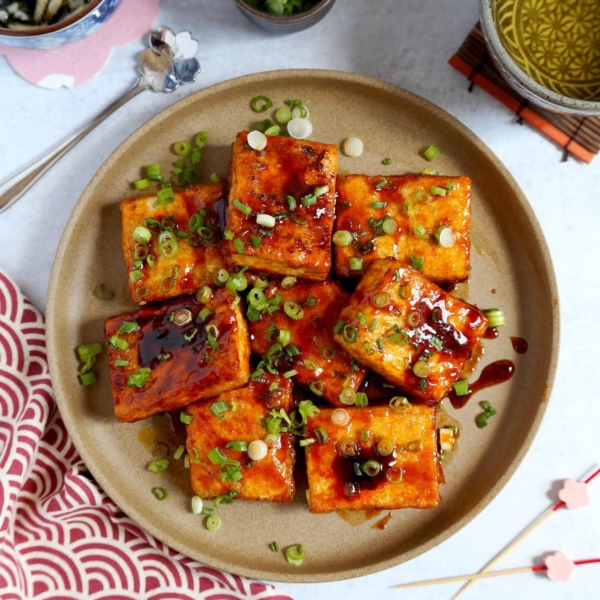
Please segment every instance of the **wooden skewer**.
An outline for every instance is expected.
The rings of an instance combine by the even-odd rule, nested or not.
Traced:
[[[509,575],[519,574],[529,572],[536,572],[548,570],[546,565],[536,565],[536,566],[516,568],[490,572],[442,578],[438,579],[415,582],[393,586],[393,589],[427,586],[430,585],[456,582],[470,579],[474,580]],[[587,560],[574,561],[574,565],[580,565],[596,563],[600,563],[600,559],[585,559]]]
[[[536,530],[553,515],[556,511],[565,506],[564,502],[560,501],[548,509],[529,526],[524,530],[498,554],[488,563],[483,568],[479,573],[486,573],[498,563],[528,536]],[[455,600],[469,589],[473,585],[477,578],[473,578],[465,585],[453,596],[451,600]],[[585,479],[585,483],[587,484],[600,474],[600,469],[596,469],[590,476]]]

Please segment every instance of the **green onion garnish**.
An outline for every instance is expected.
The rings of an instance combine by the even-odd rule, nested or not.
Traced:
[[[392,454],[394,450],[395,446],[393,441],[389,438],[384,437],[379,440],[376,446],[377,453],[381,456],[388,456]]]
[[[349,246],[353,240],[353,236],[351,232],[344,230],[340,230],[335,232],[332,239],[334,244],[338,246],[343,246],[341,247]]]
[[[392,410],[398,414],[402,414],[408,411],[412,406],[406,397],[395,396],[390,400],[389,405]]]
[[[423,226],[419,224],[416,224],[413,229],[415,236],[421,239],[429,239],[429,235]]]
[[[202,322],[206,322],[207,319],[213,314],[212,311],[207,308],[203,308],[198,315]]]
[[[141,368],[137,373],[133,373],[129,375],[128,380],[128,387],[143,388],[146,382],[147,377],[149,376],[151,371],[150,368]]]
[[[134,185],[135,189],[139,190],[147,188],[149,186],[149,182],[148,179],[141,179],[136,181],[135,180]]]
[[[491,308],[483,311],[487,318],[489,323],[489,327],[497,327],[506,325],[506,319],[503,311],[495,308]]]
[[[309,194],[303,197],[300,201],[302,205],[306,207],[314,205],[317,201],[317,197],[313,194]]]
[[[80,373],[78,376],[81,384],[86,386],[89,385],[93,384],[97,382],[97,377],[95,373],[93,372],[87,372],[85,373]]]
[[[489,418],[497,414],[497,412],[491,405],[488,401],[482,401],[479,405],[483,408],[484,412],[476,417],[476,425],[480,428],[487,426],[487,422]]]
[[[293,196],[288,195],[285,198],[286,201],[290,210],[291,211],[295,210],[297,206],[297,202]]]
[[[101,353],[103,348],[102,344],[98,342],[93,343],[83,344],[77,347],[77,351],[80,362],[86,362],[92,357],[94,357]]]
[[[175,142],[173,148],[175,153],[180,156],[186,156],[190,155],[192,148],[191,143],[184,141]]]
[[[165,206],[170,204],[175,201],[175,194],[172,188],[165,188],[157,191],[157,200],[159,204]]]
[[[267,128],[264,132],[265,135],[270,136],[276,136],[280,135],[281,131],[281,130],[280,126],[276,125],[272,125],[271,127]]]
[[[430,372],[430,368],[428,364],[423,360],[418,360],[413,366],[412,370],[415,375],[422,378],[427,376]]]
[[[344,328],[346,324],[346,322],[342,320],[339,320],[335,325],[333,329],[333,334],[337,334],[341,333]]]
[[[387,183],[387,179],[383,179],[376,184],[374,185],[375,189],[379,190],[383,188]]]
[[[360,258],[358,258],[353,257],[349,259],[349,266],[350,270],[357,271],[359,271],[363,269],[363,260]]]
[[[357,392],[355,396],[355,405],[358,407],[364,407],[368,405],[368,399],[366,394],[362,392]]]
[[[435,186],[432,186],[430,191],[432,195],[443,196],[441,197],[446,196],[447,191],[445,189],[434,185]]]
[[[386,166],[387,166],[392,164],[392,159],[390,158],[385,158],[382,160],[382,164]]]
[[[397,223],[394,219],[390,218],[386,218],[383,223],[381,227],[384,234],[391,235],[395,234],[399,228]]]
[[[410,256],[409,263],[411,267],[417,270],[421,270],[423,266],[424,262],[424,257],[419,257],[411,254]]]
[[[357,315],[358,320],[360,324],[364,326],[367,322],[366,318],[361,311]]]
[[[170,258],[174,257],[177,252],[179,247],[179,243],[176,236],[170,231],[162,231],[159,235],[159,249],[162,255],[166,258]]]
[[[234,245],[238,254],[245,254],[245,250],[243,244],[241,240],[235,237],[234,241]]]
[[[180,414],[180,422],[189,425],[192,423],[192,416],[182,411]]]
[[[237,198],[233,200],[233,203],[235,207],[246,215],[250,215],[252,213],[252,209],[247,205],[243,203],[238,199]]]
[[[369,460],[362,464],[361,468],[364,474],[370,477],[375,477],[380,473],[381,469],[381,464],[374,460]]]
[[[125,367],[130,365],[129,361],[122,359],[121,360],[120,358],[115,360],[114,365],[116,367]]]
[[[126,351],[129,349],[129,344],[127,341],[120,338],[116,335],[114,335],[109,338],[109,344],[113,347],[121,350]]]
[[[377,292],[372,296],[371,303],[377,308],[382,308],[388,305],[390,300],[390,295],[385,292]]]
[[[440,152],[440,149],[434,145],[429,146],[424,152],[424,157],[429,161],[433,161]]]
[[[217,271],[214,276],[214,280],[215,284],[221,286],[225,285],[229,278],[229,272],[225,269],[222,268]]]
[[[204,147],[207,143],[208,139],[208,135],[206,131],[201,131],[196,135],[195,140],[195,145],[199,148],[200,148]]]
[[[209,451],[207,456],[212,463],[216,465],[221,465],[227,458],[226,454],[218,447],[216,447]]]
[[[413,207],[412,202],[411,200],[405,200],[403,204],[403,211],[404,215],[409,217],[412,216],[412,211]]]
[[[226,444],[226,448],[229,449],[233,449],[239,451],[246,452],[248,449],[248,443],[247,441],[239,440],[235,440]]]
[[[309,389],[315,394],[319,396],[323,395],[324,386],[324,382],[321,380],[316,380],[318,381],[311,382],[309,386]]]
[[[115,292],[111,290],[105,288],[105,286],[103,283],[99,283],[94,290],[94,296],[99,299],[105,301],[111,300],[115,296]]]
[[[256,248],[259,249],[262,247],[262,239],[261,237],[252,235],[250,239],[251,244]]]
[[[387,203],[386,202],[376,201],[371,204],[371,207],[374,209],[382,209],[386,207],[387,205]]]
[[[148,470],[156,474],[162,474],[168,469],[169,465],[169,459],[158,459],[151,461],[148,465]]]
[[[185,446],[181,443],[176,449],[173,455],[174,460],[179,460],[183,455],[185,450]]]
[[[325,346],[321,351],[321,356],[326,360],[330,360],[334,358],[336,354],[336,350],[332,348],[329,346]]]
[[[210,409],[213,414],[222,421],[225,421],[224,413],[228,412],[231,408],[230,404],[224,401],[218,401],[210,404]]]
[[[456,396],[465,396],[469,394],[469,384],[468,380],[459,380],[454,383],[453,388]]]
[[[315,428],[314,433],[316,437],[319,444],[324,444],[328,442],[329,441],[329,437],[326,431],[323,427],[319,427]]]
[[[358,332],[357,328],[349,324],[345,324],[343,328],[343,339],[348,343],[355,343],[358,338]]]
[[[264,95],[259,95],[252,98],[251,103],[251,107],[254,112],[260,113],[265,112],[273,106],[271,99]]]
[[[161,165],[157,164],[147,165],[146,170],[147,178],[153,180],[162,180],[162,169]]]
[[[215,172],[213,172],[210,177],[211,182],[214,183],[219,183],[222,181],[218,174]]]
[[[304,315],[304,311],[297,302],[291,301],[286,301],[283,308],[286,315],[293,320],[297,320],[302,319]]]
[[[216,515],[208,515],[205,521],[205,524],[206,528],[210,531],[214,531],[218,530],[221,526],[221,519]]]
[[[148,243],[151,239],[152,235],[150,230],[142,226],[137,226],[133,233],[134,240],[138,243]]]
[[[229,291],[233,292],[242,291],[246,289],[248,285],[247,280],[244,274],[244,269],[241,271],[231,275],[226,282],[226,286]]]
[[[123,322],[119,329],[118,328],[117,334],[125,333],[126,334],[139,331],[140,328],[137,322]]]
[[[433,336],[429,341],[429,342],[438,352],[442,350],[444,344],[442,339],[439,338],[435,336]]]
[[[160,501],[163,501],[167,499],[169,495],[168,491],[165,488],[161,487],[154,487],[153,489],[152,487],[152,492],[156,498]]]
[[[286,558],[288,562],[297,566],[300,566],[306,556],[306,554],[301,544],[296,544],[291,546],[286,549]]]
[[[285,125],[292,119],[292,111],[287,107],[281,107],[276,111],[275,118],[280,124]]]

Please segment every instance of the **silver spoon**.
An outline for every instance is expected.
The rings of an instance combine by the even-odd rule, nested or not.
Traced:
[[[139,54],[139,66],[140,76],[136,83],[118,99],[110,105],[79,131],[65,139],[52,149],[0,183],[0,212],[4,211],[19,199],[51,167],[65,154],[99,124],[120,107],[143,91],[151,89],[157,92],[172,92],[181,84],[194,82],[200,70],[200,65],[196,58],[198,45],[189,32],[181,32],[177,34],[167,27],[163,27],[150,33],[149,40],[149,47]]]

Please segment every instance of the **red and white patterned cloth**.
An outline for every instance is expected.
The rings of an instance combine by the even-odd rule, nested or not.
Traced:
[[[4,600],[42,599],[47,600],[137,600],[292,600],[271,586],[208,568],[174,551],[146,533],[121,512],[89,476],[85,467],[68,435],[54,402],[46,357],[44,318],[23,295],[10,278],[0,270],[0,597]]]

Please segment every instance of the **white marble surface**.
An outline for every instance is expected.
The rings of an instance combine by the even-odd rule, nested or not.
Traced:
[[[600,157],[588,167],[571,160],[563,164],[560,151],[529,128],[517,126],[511,113],[479,89],[469,95],[465,79],[446,64],[448,58],[458,47],[477,18],[477,0],[340,0],[326,19],[308,31],[284,37],[267,35],[246,21],[230,0],[163,0],[160,22],[176,28],[189,28],[200,41],[203,72],[196,84],[181,89],[171,96],[145,93],[123,108],[68,155],[10,211],[0,215],[0,266],[12,275],[39,308],[44,308],[51,263],[65,223],[86,183],[114,148],[141,124],[174,101],[198,89],[240,75],[272,69],[314,67],[350,71],[376,77],[407,88],[442,107],[474,131],[498,155],[519,182],[533,206],[549,242],[559,284],[562,325],[561,353],[557,377],[546,418],[527,457],[505,489],[477,518],[447,542],[407,564],[361,579],[318,585],[281,585],[297,600],[324,598],[350,600],[366,598],[428,600],[450,598],[458,584],[410,591],[389,590],[397,582],[474,572],[549,503],[547,493],[553,480],[583,475],[600,456],[598,437],[600,373],[597,362],[600,325],[598,224],[600,220]],[[72,90],[45,91],[20,79],[0,56],[0,179],[60,140],[122,92],[133,79],[133,58],[142,46],[141,42],[116,50],[104,71],[90,83]],[[501,564],[503,568],[526,565],[546,551],[561,549],[574,558],[598,557],[600,550],[600,481],[592,485],[592,506],[576,512],[561,511]],[[524,575],[481,582],[464,598],[542,598],[549,600],[600,598],[600,566],[580,567],[573,583],[554,583],[541,576]]]

